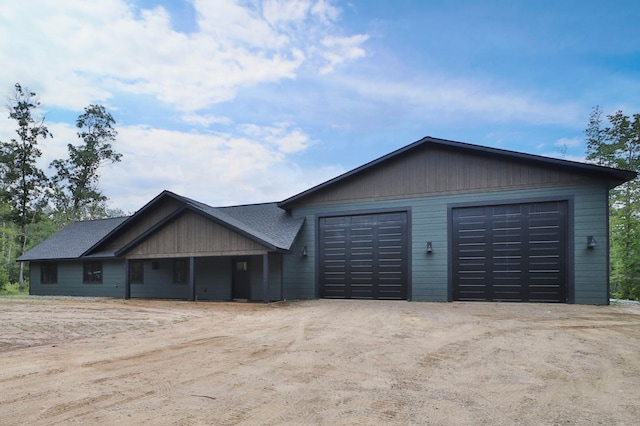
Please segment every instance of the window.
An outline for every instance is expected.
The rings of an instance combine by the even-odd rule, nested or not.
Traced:
[[[131,269],[130,270],[130,277],[131,283],[138,284],[142,284],[144,281],[144,261],[132,261],[130,265]]]
[[[85,262],[84,264],[83,279],[84,284],[102,284],[103,280],[103,267],[102,262]]]
[[[57,263],[43,263],[40,268],[41,276],[41,284],[57,284]]]
[[[185,259],[178,259],[174,261],[173,278],[173,282],[176,284],[186,284],[187,280],[187,263]]]
[[[248,269],[248,262],[246,261],[240,261],[236,262],[236,270],[239,271],[247,271]]]

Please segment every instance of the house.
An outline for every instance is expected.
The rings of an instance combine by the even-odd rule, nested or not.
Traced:
[[[634,172],[427,137],[281,202],[216,208],[164,190],[131,217],[75,222],[17,259],[30,262],[30,293],[49,294],[201,300],[247,299],[267,302],[286,299],[331,298],[389,299],[427,301],[503,301],[607,304],[609,291],[608,190],[637,177]]]

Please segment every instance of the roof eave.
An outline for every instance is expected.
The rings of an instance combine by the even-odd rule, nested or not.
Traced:
[[[187,203],[169,215],[136,238],[116,251],[115,256],[117,257],[122,255],[176,218],[180,215],[187,211],[190,211],[204,216],[211,220],[260,244],[271,250],[276,250],[280,248],[228,223],[204,211],[193,206],[192,204]]]
[[[144,212],[148,210],[161,198],[165,196],[168,196],[175,199],[181,201],[185,202],[181,197],[174,193],[168,190],[164,190],[132,215],[130,216],[101,239],[96,243],[84,252],[82,254],[80,257],[83,257],[101,245],[105,241],[114,235],[135,218]]]
[[[376,159],[354,169],[293,196],[278,203],[278,207],[289,210],[294,203],[316,192],[384,162],[423,145],[428,144],[444,146],[460,150],[467,150],[492,155],[497,155],[528,162],[533,162],[564,167],[568,167],[581,172],[597,173],[609,182],[610,189],[637,177],[637,173],[632,171],[617,169],[585,163],[558,159],[496,148],[486,147],[467,143],[435,138],[428,136]]]

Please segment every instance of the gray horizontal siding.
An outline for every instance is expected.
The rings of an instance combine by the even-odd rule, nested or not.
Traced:
[[[151,261],[144,261],[144,279],[143,283],[131,283],[131,298],[138,298],[180,299],[187,299],[189,295],[188,277],[185,283],[177,284],[173,282],[173,259],[159,259]],[[153,269],[153,263],[157,263],[157,269]]]
[[[449,204],[496,203],[539,199],[550,197],[573,198],[573,235],[575,275],[575,303],[603,304],[607,302],[607,202],[608,192],[605,186],[600,184],[467,194],[460,194],[360,203],[343,204],[330,206],[325,205],[293,209],[293,217],[306,217],[305,223],[292,250],[292,254],[285,256],[285,298],[316,298],[316,243],[315,228],[318,216],[345,213],[386,209],[411,210],[411,299],[425,301],[448,301],[448,237],[449,229],[447,213]],[[593,234],[600,245],[594,250],[586,250],[586,237]],[[433,254],[426,255],[427,240],[433,243]],[[308,255],[305,259],[300,254],[304,245],[308,247]]]
[[[195,282],[196,286],[196,300],[210,300],[227,301],[232,299],[232,287],[231,258],[227,257],[206,257],[195,259],[196,278]]]
[[[57,262],[58,268],[58,277],[57,284],[42,284],[40,281],[40,262],[32,262],[30,266],[30,294],[37,295],[57,295],[80,296],[105,297],[124,297],[125,283],[124,260],[103,261],[103,280],[102,284],[83,284],[83,261],[61,261]]]
[[[574,221],[575,225],[574,245],[575,249],[575,303],[584,304],[608,304],[608,228],[607,221],[602,218],[608,218],[608,190],[604,184],[581,193],[576,202]],[[598,244],[594,249],[587,249],[587,236],[594,236]]]
[[[36,295],[55,295],[121,297],[125,297],[125,260],[103,262],[103,284],[83,284],[83,261],[70,261],[58,262],[58,284],[40,284],[40,270],[41,262],[32,262],[30,266],[30,293]],[[131,283],[131,298],[189,299],[189,289],[188,280],[183,284],[177,284],[173,282],[174,259],[144,259],[143,264],[143,283]],[[195,260],[195,270],[196,300],[232,300],[232,268],[231,257],[202,257]],[[271,253],[269,257],[269,297],[271,301],[282,300],[282,255]],[[262,277],[263,273],[262,256],[251,256],[250,260],[252,273],[251,300],[263,301]],[[156,264],[157,268],[152,267]]]
[[[272,253],[268,255],[268,283],[269,301],[282,300],[282,286],[281,255]],[[253,256],[250,258],[251,278],[251,292],[250,299],[253,301],[264,301],[263,286],[263,256]]]
[[[315,264],[315,218],[313,212],[308,212],[298,217],[306,216],[307,218],[300,232],[289,253],[283,256],[284,260],[284,272],[283,270],[284,290],[283,299],[312,299],[317,297],[316,289]],[[302,253],[305,246],[307,247],[308,256],[304,257]]]

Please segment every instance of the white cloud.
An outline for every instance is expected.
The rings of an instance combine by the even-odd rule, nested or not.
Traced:
[[[207,107],[233,99],[242,88],[297,78],[300,73],[317,76],[337,66],[364,56],[365,35],[345,35],[338,22],[341,11],[326,0],[306,0],[290,1],[193,0],[196,17],[195,28],[187,34],[173,30],[169,13],[162,7],[138,10],[134,4],[124,0],[68,0],[60,2],[42,0],[31,2],[9,2],[3,5],[0,26],[0,92],[8,93],[17,81],[35,90],[46,108],[79,111],[89,103],[101,103],[114,112],[118,106],[145,108],[150,99],[163,104],[160,108],[187,124],[208,128],[215,124],[223,131],[202,133],[152,128],[140,123],[137,116],[128,114],[120,121],[115,149],[123,154],[122,162],[106,167],[102,172],[101,186],[114,207],[135,210],[165,188],[214,204],[226,204],[281,200],[345,171],[335,167],[306,166],[303,174],[292,159],[292,154],[300,153],[312,143],[309,135],[292,121],[258,125],[239,120],[233,115],[213,113]],[[47,123],[55,138],[45,141],[40,165],[45,170],[53,159],[66,157],[66,144],[79,142],[73,124]],[[0,139],[13,133],[13,122],[0,120]],[[156,105],[145,114],[154,114]],[[233,121],[246,123],[238,126]]]
[[[181,120],[185,122],[190,123],[197,124],[203,127],[207,127],[214,123],[223,124],[231,124],[232,120],[227,117],[219,117],[214,115],[208,114],[198,114],[193,112],[189,112],[181,115]]]
[[[349,37],[335,37],[331,36],[325,37],[322,41],[323,45],[328,48],[323,54],[324,58],[327,60],[328,64],[321,68],[320,73],[325,74],[333,71],[336,65],[338,65],[346,61],[360,58],[366,55],[365,51],[361,46],[369,37],[366,35],[356,35]]]
[[[491,122],[506,122],[510,121],[541,124],[582,125],[584,110],[578,103],[553,103],[542,100],[534,93],[507,90],[490,86],[477,80],[440,76],[426,72],[417,77],[397,77],[394,81],[387,78],[372,78],[366,79],[347,77],[340,79],[346,93],[355,92],[361,97],[363,103],[377,104],[384,103],[395,106],[398,110],[406,110],[408,114],[420,117],[425,121],[438,123],[445,122],[458,122],[462,119],[467,122],[474,119]]]
[[[194,0],[193,5],[197,13],[197,30],[189,34],[173,31],[167,11],[159,6],[136,13],[133,6],[122,0],[67,0],[63,2],[9,2],[3,6],[3,15],[0,19],[0,83],[7,85],[16,82],[37,82],[36,90],[53,106],[77,110],[92,102],[107,102],[119,92],[151,96],[182,111],[191,112],[234,98],[239,89],[257,84],[295,78],[305,63],[319,71],[362,56],[364,52],[361,46],[367,36],[358,36],[332,39],[329,35],[337,31],[337,10],[324,1],[284,1],[244,2],[229,0]]]
[[[251,124],[247,124],[240,126],[240,130],[245,134],[252,137],[269,142],[271,144],[276,146],[279,151],[288,154],[298,152],[306,149],[309,143],[309,136],[305,134],[302,130],[298,128],[290,129],[291,123],[276,123],[276,126],[260,126]]]
[[[39,166],[44,170],[46,175],[51,175],[54,171],[49,168],[49,164],[56,159],[64,159],[68,157],[68,144],[76,145],[82,143],[77,134],[78,129],[74,126],[66,123],[55,123],[45,122],[53,137],[38,142],[43,154],[39,162]]]
[[[213,205],[223,205],[275,201],[279,201],[339,174],[345,170],[333,167],[305,168],[304,173],[286,154],[287,143],[274,145],[266,144],[256,136],[266,135],[275,140],[281,128],[267,129],[248,126],[245,138],[228,134],[218,135],[204,135],[134,126],[121,129],[118,138],[117,149],[124,154],[121,162],[103,169],[101,185],[113,206],[129,211],[137,209],[165,188]],[[289,130],[284,127],[280,136],[295,139],[296,129]]]
[[[340,14],[340,10],[332,5],[326,0],[319,0],[314,3],[311,9],[311,13],[319,17],[323,23],[328,23],[336,20]]]
[[[264,2],[263,9],[263,14],[264,18],[270,25],[277,26],[282,23],[293,22],[304,20],[309,12],[311,5],[311,1],[297,0],[268,0]]]

